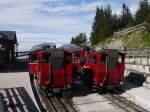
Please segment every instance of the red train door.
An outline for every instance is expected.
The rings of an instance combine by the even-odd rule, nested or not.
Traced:
[[[32,51],[29,55],[29,61],[28,65],[29,73],[30,77],[32,74],[32,76],[37,74],[37,70],[36,70],[38,62],[38,52],[33,53]]]
[[[116,86],[120,84],[121,77],[120,76],[119,66],[118,62],[119,56],[119,52],[116,50],[110,50],[107,56],[106,60],[107,70],[107,74],[106,72],[107,75],[105,84],[109,86]]]
[[[71,58],[72,54],[63,50],[64,49],[51,49],[51,56],[50,61],[51,65],[50,68],[51,72],[50,77],[49,79],[51,84],[52,84],[52,87],[57,88],[66,88],[71,85],[72,81],[72,69]]]
[[[120,84],[123,84],[124,78],[125,62],[124,64],[125,60],[125,53],[120,53],[118,59],[118,66],[119,72]]]

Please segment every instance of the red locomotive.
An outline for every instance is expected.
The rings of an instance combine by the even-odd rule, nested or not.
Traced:
[[[63,49],[59,48],[52,48],[46,51],[41,51],[39,54],[38,66],[37,83],[39,88],[41,89],[45,89],[49,91],[50,92],[55,92],[53,93],[60,92],[66,92],[62,90],[65,90],[70,89],[72,84],[72,64],[71,60],[72,58],[72,54],[69,52]]]
[[[98,52],[94,51],[91,51],[87,52],[87,55],[83,70],[82,71],[82,78],[88,82],[89,82],[95,87],[112,87],[121,86],[119,85],[123,84],[124,76],[124,64],[125,54],[114,49],[106,49]]]
[[[73,74],[76,74],[81,72],[81,66],[82,66],[80,62],[80,61],[85,55],[85,53],[82,48],[78,47],[77,45],[71,44],[65,44],[60,47],[62,48],[68,50],[72,53],[72,60],[73,70]]]
[[[45,47],[41,49],[37,49],[35,46],[33,51],[32,49],[29,56],[30,61],[29,66],[29,73],[31,77],[35,75],[32,74],[36,74],[36,78],[37,84],[38,87],[43,90],[44,89],[48,90],[50,92],[59,92],[71,88],[73,80],[72,74],[76,72],[81,73],[81,77],[84,81],[88,82],[97,88],[98,87],[114,87],[119,86],[123,84],[124,76],[124,67],[125,53],[123,53],[117,50],[113,49],[107,49],[99,51],[93,51],[88,48],[82,49],[81,48],[74,45],[70,45],[66,44],[68,45],[64,45],[60,48],[53,48],[57,46],[54,45],[48,46],[41,45]],[[72,69],[76,68],[76,70],[75,71]]]
[[[38,64],[38,55],[40,52],[49,48],[55,48],[56,46],[56,44],[52,43],[44,43],[37,45],[32,47],[32,48],[29,53],[29,65],[28,63],[29,74],[32,78],[33,76],[33,75],[37,74]]]

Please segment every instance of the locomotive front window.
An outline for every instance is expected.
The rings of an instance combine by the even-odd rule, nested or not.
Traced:
[[[86,62],[90,63],[94,63],[94,57],[90,56],[87,56]]]
[[[75,54],[75,62],[80,62],[80,54]]]
[[[42,57],[42,63],[47,64],[49,63],[49,54],[43,54]]]
[[[31,54],[30,57],[30,62],[33,63],[37,63],[38,59],[38,55],[36,54]]]

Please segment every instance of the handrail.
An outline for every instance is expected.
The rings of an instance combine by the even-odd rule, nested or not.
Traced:
[[[114,32],[114,36],[118,36],[125,35],[134,31],[141,29],[145,27],[146,22],[143,23],[132,27],[131,27],[127,29],[116,32]]]

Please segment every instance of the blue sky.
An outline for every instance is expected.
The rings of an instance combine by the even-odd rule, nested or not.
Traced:
[[[71,42],[70,41],[71,37],[76,35],[81,32],[85,32],[89,38],[91,30],[93,19],[95,15],[95,10],[97,6],[101,6],[105,7],[109,4],[112,8],[113,9],[113,13],[115,13],[119,14],[121,10],[121,7],[123,2],[127,4],[134,14],[138,7],[138,4],[140,0],[24,0],[26,1],[20,0],[0,0],[0,30],[13,30],[17,32],[17,36],[19,45],[19,50],[27,50],[31,49],[32,46],[38,44],[42,42],[54,42],[59,46],[62,44]]]

